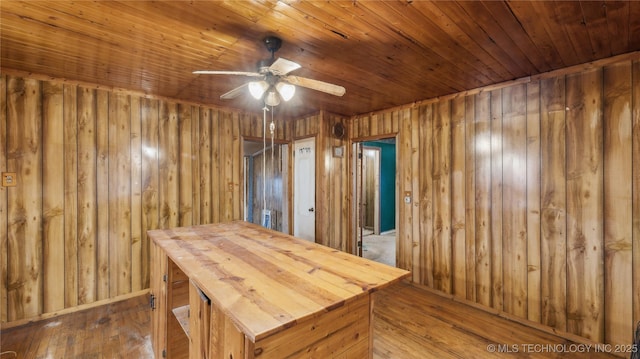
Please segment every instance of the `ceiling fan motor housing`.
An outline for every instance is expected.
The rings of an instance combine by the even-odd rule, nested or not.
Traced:
[[[272,54],[272,59],[273,57],[275,52],[280,48],[282,44],[282,40],[280,38],[273,36],[266,36],[263,41],[268,51]]]

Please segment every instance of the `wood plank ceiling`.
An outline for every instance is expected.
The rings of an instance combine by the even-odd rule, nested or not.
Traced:
[[[343,85],[347,91],[345,96],[337,97],[302,88],[290,102],[278,106],[279,114],[285,117],[299,117],[322,109],[344,115],[361,114],[537,74],[616,55],[640,50],[640,2],[636,1],[441,1],[237,1],[23,1],[1,0],[1,67],[110,87],[140,91],[149,94],[260,113],[261,103],[246,94],[234,100],[220,100],[220,95],[249,80],[245,77],[194,75],[191,70],[202,69],[256,71],[256,61],[270,57],[261,40],[267,35],[277,35],[285,42],[276,56],[296,61],[303,66],[293,74]]]

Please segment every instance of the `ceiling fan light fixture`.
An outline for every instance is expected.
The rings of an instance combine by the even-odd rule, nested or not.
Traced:
[[[294,85],[282,82],[280,82],[276,84],[276,88],[278,92],[284,101],[288,101],[294,96],[295,92],[296,89]]]
[[[268,88],[269,86],[267,82],[263,80],[261,81],[253,81],[248,83],[249,90],[252,96],[256,99],[261,99],[264,93]]]
[[[271,106],[276,106],[281,103],[280,102],[280,97],[277,92],[275,88],[271,87],[265,96],[264,101],[266,105]]]

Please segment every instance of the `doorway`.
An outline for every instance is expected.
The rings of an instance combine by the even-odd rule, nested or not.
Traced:
[[[271,229],[285,233],[289,233],[289,207],[288,197],[289,190],[288,177],[289,146],[285,143],[277,143],[265,145],[262,140],[251,140],[243,139],[244,170],[244,211],[245,221],[258,224]]]
[[[353,191],[355,199],[353,209],[354,213],[355,225],[353,229],[355,241],[356,254],[369,259],[392,266],[396,266],[396,190],[397,186],[396,175],[396,138],[388,138],[353,143]]]
[[[312,137],[295,141],[294,146],[294,216],[293,220],[294,224],[293,236],[315,242],[315,150],[315,138]]]

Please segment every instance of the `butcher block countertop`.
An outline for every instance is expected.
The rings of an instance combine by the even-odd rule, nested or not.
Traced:
[[[343,306],[359,297],[399,281],[408,276],[410,272],[378,263],[243,221],[148,231],[149,235],[216,306],[222,310],[251,341],[255,342],[297,324]]]

